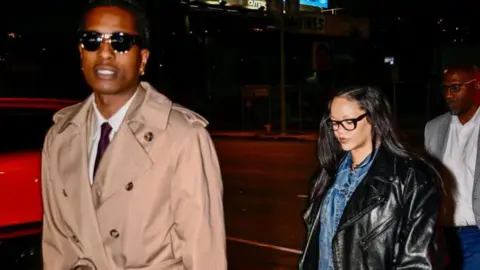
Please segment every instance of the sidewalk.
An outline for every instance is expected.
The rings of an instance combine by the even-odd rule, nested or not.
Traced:
[[[260,140],[267,140],[290,141],[317,141],[317,133],[312,131],[308,131],[302,132],[294,131],[290,133],[285,134],[281,134],[278,132],[274,132],[268,133],[264,131],[211,131],[210,133],[213,138],[245,139]],[[417,139],[423,136],[423,130],[402,130],[399,135],[400,137],[404,139],[408,138],[413,139]]]
[[[213,138],[219,138],[242,139],[267,140],[292,141],[317,141],[317,134],[313,132],[306,132],[302,133],[298,132],[294,132],[285,134],[281,134],[277,132],[266,133],[265,131],[212,131],[210,133]]]

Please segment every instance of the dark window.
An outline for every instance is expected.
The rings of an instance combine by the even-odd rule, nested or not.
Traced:
[[[53,122],[52,118],[56,110],[50,109],[13,108],[0,108],[0,152],[22,151],[31,150],[41,150],[43,146],[43,142],[48,129],[52,126]]]

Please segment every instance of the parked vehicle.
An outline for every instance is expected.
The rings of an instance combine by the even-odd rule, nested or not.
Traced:
[[[66,100],[27,98],[0,98],[0,216],[0,269],[28,270],[41,269],[41,259],[40,248],[42,212],[41,187],[41,151],[46,133],[53,122],[53,114],[61,108],[71,105],[74,101]]]

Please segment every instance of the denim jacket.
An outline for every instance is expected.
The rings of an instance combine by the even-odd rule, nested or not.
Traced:
[[[332,251],[332,240],[343,213],[348,201],[354,192],[358,185],[366,175],[371,165],[374,158],[371,158],[371,155],[367,156],[362,163],[353,170],[351,169],[352,165],[352,158],[351,153],[347,153],[340,165],[337,171],[333,185],[328,191],[320,209],[320,217],[319,248],[319,265],[318,270],[333,270]]]

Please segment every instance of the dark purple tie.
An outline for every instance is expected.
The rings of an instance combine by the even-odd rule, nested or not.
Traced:
[[[96,171],[101,159],[107,148],[110,142],[110,140],[109,136],[112,130],[112,128],[107,121],[101,125],[101,136],[98,145],[96,157],[94,167],[93,175],[95,176]]]

